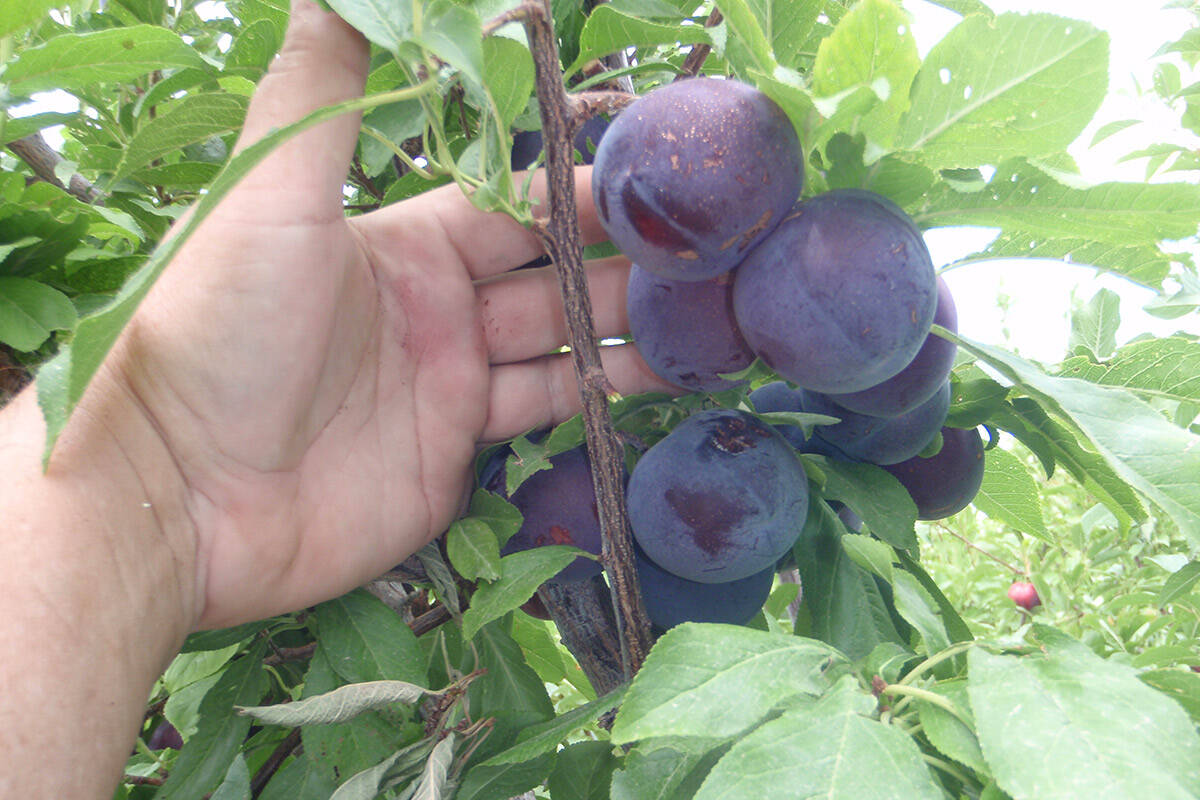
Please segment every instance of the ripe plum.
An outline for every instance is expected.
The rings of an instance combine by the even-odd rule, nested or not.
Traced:
[[[575,546],[594,554],[600,555],[602,540],[589,460],[583,447],[578,447],[550,458],[551,469],[537,472],[522,483],[509,499],[524,517],[521,527],[505,544],[501,551],[503,555],[545,545],[565,544]],[[601,573],[600,562],[580,556],[552,579],[558,583],[585,579]],[[503,459],[508,453],[501,450],[499,470],[490,463],[485,469],[486,481],[485,488],[504,496],[505,474]]]
[[[785,412],[804,412],[802,391],[789,386],[782,380],[763,385],[749,394],[749,398],[755,410],[760,413]],[[772,426],[799,452],[812,453],[850,460],[845,454],[840,453],[836,448],[816,436],[805,437],[802,427],[794,425],[780,424]]]
[[[543,134],[539,131],[520,131],[514,134],[511,155],[511,167],[514,171],[528,169],[536,162],[543,150]],[[574,145],[584,164],[592,164],[596,150],[609,125],[608,120],[598,116],[594,116],[585,121],[579,128],[573,138]]]
[[[650,559],[675,575],[698,582],[719,583],[745,578],[772,566],[790,548],[805,520],[808,503],[808,486],[805,472],[790,445],[772,428],[748,414],[736,410],[716,409],[694,414],[644,454],[634,469],[627,488],[628,512],[635,539]]]
[[[612,242],[631,260],[656,274],[679,280],[703,280],[730,270],[781,221],[801,192],[804,160],[792,122],[774,101],[751,86],[732,80],[696,78],[661,86],[630,105],[614,120],[596,153],[593,192],[599,217]]]
[[[884,417],[897,416],[912,410],[933,395],[947,379],[953,365],[957,348],[955,344],[930,332],[914,359],[896,375],[872,387],[855,393],[830,395],[830,399],[843,408],[863,414]],[[937,307],[932,323],[957,333],[957,311],[949,288],[942,278],[937,277]]]
[[[895,464],[914,457],[926,447],[938,432],[946,418],[950,401],[950,381],[943,381],[941,388],[930,398],[908,413],[889,418],[864,415],[843,409],[826,396],[813,392],[804,391],[804,407],[806,411],[839,417],[842,421],[834,425],[818,426],[815,430],[815,436],[827,442],[852,459],[882,465]]]
[[[769,596],[773,582],[775,570],[773,566],[738,580],[721,583],[701,583],[677,576],[655,564],[640,551],[636,555],[636,566],[647,613],[653,624],[665,630],[685,622],[724,623],[742,625],[754,618]]]
[[[780,375],[807,389],[827,393],[849,393],[863,391],[899,373],[917,354],[929,332],[937,301],[936,275],[921,233],[903,211],[881,195],[861,190],[838,189],[798,203],[779,226],[738,267],[734,287],[734,308],[737,322],[752,350]]]
[[[738,383],[720,378],[719,374],[737,372],[749,366],[755,358],[734,323],[732,308],[732,277],[726,274],[702,281],[681,281],[660,277],[635,264],[630,273],[627,294],[627,306],[630,329],[639,352],[654,372],[666,380],[693,391],[716,391],[735,387]]]
[[[951,516],[966,507],[981,488],[984,470],[984,455],[982,439],[977,429],[964,429],[944,427],[941,430],[943,442],[941,450],[930,458],[915,457],[885,467],[907,490],[917,507],[919,520],[936,520]]]

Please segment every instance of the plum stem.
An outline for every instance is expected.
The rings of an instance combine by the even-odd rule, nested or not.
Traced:
[[[695,44],[692,48],[684,62],[680,74],[675,77],[675,81],[683,80],[697,76],[711,51],[711,46],[706,44]],[[704,23],[704,27],[711,28],[719,24],[723,19],[721,12],[714,8]]]
[[[519,6],[533,58],[542,125],[550,209],[549,220],[537,220],[532,228],[555,264],[566,313],[569,344],[580,394],[602,535],[602,562],[610,578],[623,675],[629,680],[643,662],[651,642],[649,621],[644,607],[634,565],[631,531],[625,509],[623,448],[615,430],[608,402],[609,381],[594,378],[603,373],[582,257],[582,240],[575,201],[573,136],[580,119],[581,102],[568,97],[563,84],[558,47],[548,0],[527,0]]]

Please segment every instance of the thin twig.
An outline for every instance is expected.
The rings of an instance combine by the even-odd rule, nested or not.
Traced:
[[[673,79],[677,81],[697,76],[711,51],[711,45],[701,43],[693,45],[682,67],[682,72]],[[704,28],[713,28],[723,20],[723,16],[718,9],[714,8],[704,23]]]
[[[541,115],[550,206],[550,220],[536,219],[532,228],[555,263],[566,313],[569,344],[582,402],[588,451],[590,455],[602,534],[602,560],[611,582],[625,675],[631,678],[643,662],[650,645],[650,631],[634,567],[632,538],[625,510],[623,451],[612,421],[607,397],[612,390],[602,367],[582,259],[582,242],[575,199],[573,134],[577,121],[572,103],[563,86],[557,41],[548,0],[522,2],[526,33],[534,60],[536,85]]]
[[[39,179],[63,189],[84,202],[91,204],[101,204],[102,193],[80,174],[73,174],[65,187],[56,174],[56,168],[64,160],[45,140],[39,132],[7,143],[7,147],[27,164]]]
[[[1028,574],[1025,570],[1015,567],[1007,562],[975,544],[943,524],[938,524],[938,529],[950,534],[961,541],[969,547],[976,550],[985,556],[995,561],[1008,569],[1017,575],[1024,575]]]
[[[295,728],[288,735],[274,750],[252,778],[251,785],[251,796],[256,799],[283,763],[301,745],[301,728]]]

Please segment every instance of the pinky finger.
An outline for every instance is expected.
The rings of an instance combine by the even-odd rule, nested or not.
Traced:
[[[483,442],[500,441],[529,431],[555,425],[580,412],[582,405],[570,354],[558,354],[492,367],[489,397],[489,413],[482,437]],[[665,381],[653,373],[632,344],[601,347],[601,359],[606,374],[614,389],[623,395],[651,392],[665,392],[676,395],[683,394],[686,390]]]

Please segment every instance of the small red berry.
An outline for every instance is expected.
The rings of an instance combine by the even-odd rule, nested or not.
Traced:
[[[1016,605],[1028,610],[1030,610],[1042,604],[1034,584],[1023,581],[1017,581],[1012,584],[1008,590],[1008,596]]]

